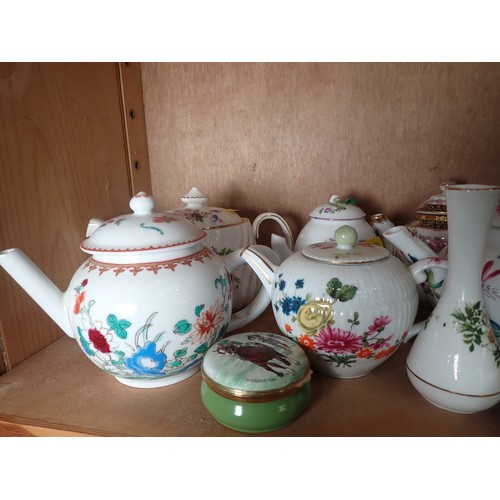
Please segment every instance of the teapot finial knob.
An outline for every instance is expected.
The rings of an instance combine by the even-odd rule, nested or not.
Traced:
[[[187,204],[187,208],[199,208],[204,205],[205,205],[209,198],[201,192],[197,187],[192,187],[190,191],[181,197],[181,201]]]
[[[458,183],[455,181],[445,181],[440,184],[440,189],[442,193],[445,193],[446,189],[449,185],[454,185]]]
[[[336,230],[334,234],[334,239],[338,249],[345,250],[349,250],[353,248],[357,241],[358,237],[357,233],[355,229],[348,225],[343,225]]]
[[[144,192],[139,192],[132,198],[129,204],[130,207],[136,215],[142,215],[151,214],[154,208],[154,201],[151,196]]]

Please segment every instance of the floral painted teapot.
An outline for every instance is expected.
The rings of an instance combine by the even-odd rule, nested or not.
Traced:
[[[200,191],[197,187],[193,187],[190,191],[181,197],[181,202],[186,203],[184,207],[171,210],[175,214],[183,217],[208,234],[204,244],[215,253],[222,256],[240,248],[256,244],[256,237],[249,219],[238,215],[237,210],[209,206],[207,196]],[[243,265],[234,270],[231,274],[233,283],[233,311],[238,311],[249,305],[259,292],[261,286],[260,281],[247,265]],[[289,232],[285,230],[285,237],[289,238]]]
[[[280,330],[303,346],[311,359],[312,367],[327,375],[339,378],[352,378],[364,376],[388,359],[402,342],[415,319],[418,304],[417,281],[425,278],[425,269],[421,267],[415,275],[398,259],[390,255],[388,250],[376,244],[356,243],[357,233],[352,227],[345,225],[335,231],[334,240],[308,245],[276,266],[257,250],[250,247],[242,251],[242,256],[258,275],[271,297],[274,315]]]
[[[347,224],[356,230],[359,240],[382,244],[382,242],[366,219],[366,213],[356,205],[356,201],[352,198],[341,199],[338,195],[331,195],[328,202],[313,209],[309,214],[309,220],[300,232],[293,247],[283,237],[273,234],[270,244],[283,261],[294,252],[300,251],[306,246],[314,243],[332,240],[335,230]],[[289,227],[285,220],[279,215],[271,212],[267,212],[257,216],[253,223],[254,231],[258,235],[259,226],[265,219],[271,219],[278,223],[285,234],[290,233]]]
[[[129,203],[133,213],[106,220],[91,219],[81,250],[91,255],[75,273],[66,292],[61,292],[21,250],[13,249],[0,252],[0,264],[34,299],[67,335],[74,338],[91,361],[126,385],[142,388],[166,386],[188,378],[199,370],[204,352],[228,331],[243,326],[263,312],[269,303],[266,291],[261,292],[248,307],[232,315],[232,286],[230,272],[244,262],[237,252],[220,257],[205,246],[206,233],[183,218],[171,213],[155,213],[153,197],[139,192]],[[273,259],[271,250],[259,245],[258,247]]]

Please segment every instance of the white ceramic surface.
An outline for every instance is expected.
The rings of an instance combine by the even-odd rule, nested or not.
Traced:
[[[500,202],[496,208],[496,212],[489,230],[483,260],[483,268],[481,273],[483,298],[497,342],[500,346]],[[438,255],[420,239],[412,235],[405,226],[397,226],[385,230],[383,234],[384,242],[388,241],[393,244],[396,250],[395,254],[409,265],[424,259],[433,258],[446,259],[448,254],[448,246],[444,247]],[[427,279],[421,283],[419,290],[420,304],[434,309],[445,287],[447,271],[435,266],[427,269]]]
[[[409,379],[422,396],[434,405],[453,412],[472,413],[488,409],[500,400],[500,350],[495,340],[484,303],[481,285],[481,277],[484,267],[484,252],[492,218],[500,195],[500,187],[476,185],[454,185],[446,187],[448,212],[448,272],[444,291],[436,307],[415,340],[407,359],[407,371]]]
[[[489,232],[484,257],[484,264],[482,272],[482,285],[483,297],[490,321],[496,337],[497,344],[500,346],[500,202],[496,209],[496,214],[494,215],[492,225]]]
[[[208,202],[209,198],[196,187],[192,187],[189,192],[182,196],[181,200],[185,206],[171,210],[175,214],[183,217],[188,220],[206,233],[205,245],[215,253],[222,256],[246,246],[256,244],[256,238],[251,224],[248,218],[240,217],[236,210],[210,206]],[[250,304],[256,297],[261,287],[260,282],[250,268],[245,264],[235,269],[231,274],[233,285],[233,312],[239,311]]]
[[[91,255],[76,271],[65,293],[61,292],[18,248],[0,252],[0,264],[54,320],[68,335],[74,338],[91,361],[126,385],[149,388],[167,385],[181,381],[199,371],[204,352],[228,331],[246,324],[263,312],[269,303],[267,293],[263,292],[244,310],[232,315],[233,288],[230,273],[244,262],[237,251],[220,257],[204,245],[206,234],[185,219],[172,213],[154,213],[154,200],[144,193],[138,193],[130,202],[133,213],[115,217],[107,221],[92,220],[87,231],[88,238],[81,244],[81,249]]]
[[[279,238],[274,238],[272,248],[279,254],[282,262],[295,251],[299,251],[311,244],[326,241],[333,241],[335,230],[347,224],[357,231],[359,241],[369,241],[377,239],[376,233],[367,221],[365,212],[355,204],[352,199],[343,200],[337,195],[331,195],[328,202],[313,209],[309,214],[309,220],[300,232],[293,246],[288,240],[285,246]],[[254,221],[253,226],[257,235],[260,224],[268,219],[272,219],[280,225],[284,233],[290,232],[288,225],[281,215],[270,212],[259,215]]]
[[[276,321],[281,331],[304,347],[310,358],[313,368],[327,375],[339,378],[354,378],[366,375],[389,358],[402,342],[414,320],[417,311],[418,299],[416,284],[407,267],[382,247],[366,243],[356,243],[355,229],[344,225],[335,232],[335,242],[324,242],[310,245],[289,257],[278,267],[252,248],[244,249],[243,257],[259,276],[270,295]]]
[[[389,241],[398,251],[397,256],[408,265],[413,264],[422,259],[435,258],[439,257],[429,246],[410,232],[406,226],[395,226],[384,231],[383,235],[383,239]],[[446,277],[446,270],[435,267],[427,270],[427,275],[425,280],[420,285],[418,289],[419,293],[420,303],[433,308],[437,303],[443,291]]]

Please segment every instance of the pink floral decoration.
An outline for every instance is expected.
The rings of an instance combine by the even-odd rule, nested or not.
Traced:
[[[362,338],[349,331],[342,330],[338,328],[332,328],[329,324],[325,329],[321,330],[314,338],[316,347],[319,351],[342,353],[350,353],[354,354],[360,350],[363,346]]]

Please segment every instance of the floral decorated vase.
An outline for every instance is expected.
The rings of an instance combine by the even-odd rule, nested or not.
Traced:
[[[484,303],[497,344],[500,348],[500,200],[496,208],[488,234],[484,254],[483,265],[481,275],[481,284]],[[446,247],[441,254],[445,257],[448,257],[448,248]]]
[[[500,346],[500,202],[497,207],[489,233],[485,250],[484,263],[482,271],[482,286],[483,298],[496,339],[497,344]]]
[[[500,186],[476,184],[455,184],[446,187],[449,234],[446,285],[437,305],[418,332],[407,358],[406,369],[410,381],[417,391],[428,401],[439,408],[458,413],[474,413],[489,409],[500,402],[500,348],[497,344],[485,301],[486,293],[484,283],[494,284],[497,276],[495,259],[484,261],[491,222],[500,197]],[[487,291],[491,293],[495,290],[491,288]]]
[[[387,360],[396,350],[404,339],[416,316],[418,301],[416,281],[406,266],[381,246],[364,242],[356,243],[357,235],[354,229],[347,225],[335,230],[335,240],[310,245],[286,259],[280,266],[275,266],[254,249],[248,248],[243,253],[243,257],[259,276],[270,295],[275,318],[281,331],[301,345],[309,355],[313,369],[327,375],[339,378],[354,378],[366,375]]]

